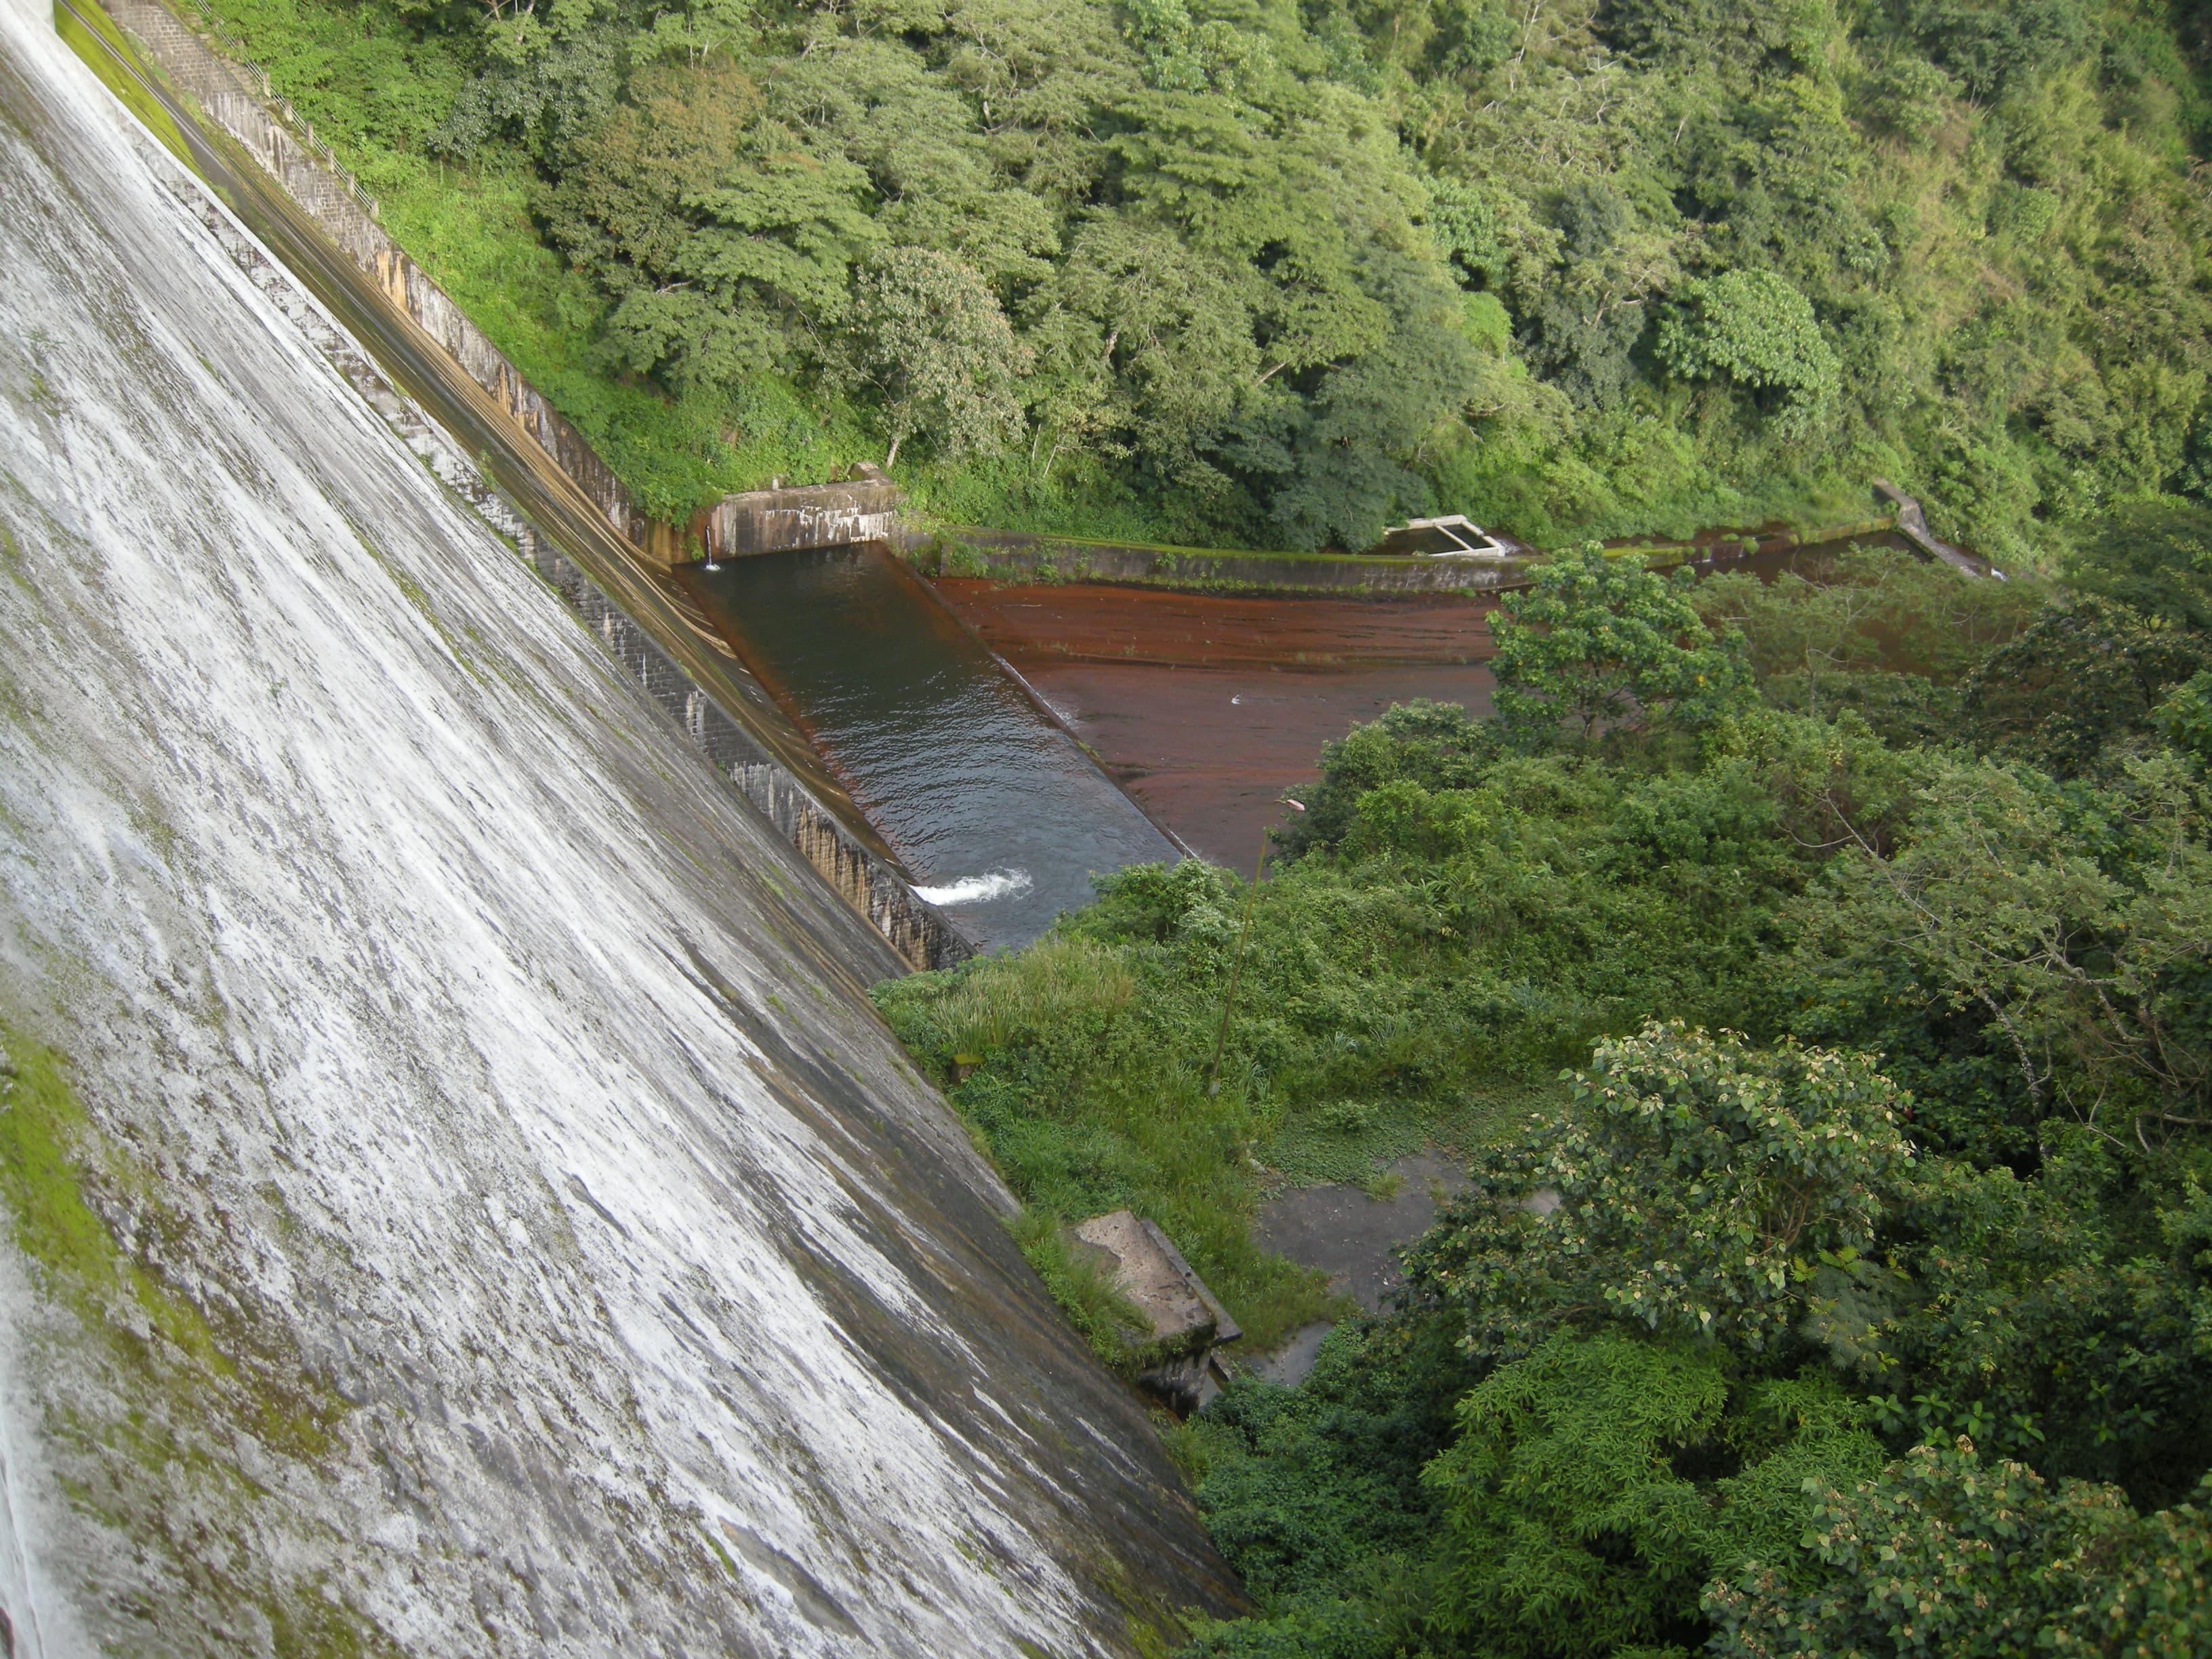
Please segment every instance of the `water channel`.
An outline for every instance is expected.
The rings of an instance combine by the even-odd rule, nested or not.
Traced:
[[[1018,946],[1037,937],[1057,913],[1090,902],[1092,875],[1181,853],[1066,732],[1048,720],[981,644],[885,549],[866,545],[751,556],[681,573],[687,591],[817,747],[919,885],[979,947]]]

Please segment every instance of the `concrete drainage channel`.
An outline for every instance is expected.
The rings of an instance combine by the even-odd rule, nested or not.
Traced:
[[[726,779],[763,813],[907,968],[935,968],[963,960],[972,948],[941,913],[915,893],[902,867],[797,731],[662,573],[671,560],[604,463],[386,235],[360,192],[324,164],[322,148],[272,107],[264,80],[222,56],[156,0],[55,0],[56,28],[158,139],[231,210],[205,198],[186,201],[254,283],[273,295],[339,371],[437,475],[507,538]]]

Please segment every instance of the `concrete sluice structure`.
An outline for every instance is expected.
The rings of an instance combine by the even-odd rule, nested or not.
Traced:
[[[694,533],[701,562],[863,544],[890,543],[899,536],[896,517],[903,495],[878,469],[863,464],[845,481],[814,486],[780,487],[726,496],[701,515]]]
[[[256,76],[221,55],[158,0],[58,0],[54,15],[97,53],[102,33],[136,68],[115,70],[120,90],[262,245],[238,252],[247,261],[274,257],[366,347],[379,369],[482,465],[488,490],[505,498],[503,527],[665,706],[857,910],[868,916],[912,968],[945,967],[969,955],[971,946],[939,912],[914,892],[907,872],[811,747],[665,574],[698,555],[707,519],[683,531],[650,520],[589,444],[382,229],[358,190],[325,167],[317,144],[264,95]]]
[[[456,432],[411,392],[451,368],[413,359],[386,310],[339,313],[307,241],[268,258],[248,210],[283,239],[307,228],[243,189],[228,207],[203,182],[236,161],[108,62],[143,126],[94,80],[97,19],[63,42],[43,0],[0,0],[0,1613],[16,1659],[93,1654],[527,1656],[1139,1656],[1172,1648],[1185,1610],[1232,1611],[1238,1601],[1137,1400],[1096,1365],[1003,1228],[1012,1200],[866,1000],[900,958],[668,717],[645,665],[609,653],[540,574],[574,557],[686,670],[715,659],[618,552],[592,504],[506,441],[507,417],[444,385]]]

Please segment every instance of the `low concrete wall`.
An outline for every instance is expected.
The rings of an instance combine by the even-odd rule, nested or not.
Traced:
[[[1292,593],[1349,590],[1379,594],[1434,592],[1487,594],[1526,587],[1544,554],[1529,549],[1493,559],[1223,551],[961,527],[923,531],[902,526],[892,540],[903,556],[926,574],[974,573],[1007,581],[1086,581],[1182,589]],[[1708,546],[1658,543],[1613,550],[1640,552],[1654,569],[1692,564],[1707,568],[1727,568],[1779,553],[1905,530],[1902,516],[1758,537],[1753,548],[1729,541]],[[1922,535],[1913,539],[1949,563],[1966,557]]]
[[[1526,585],[1530,561],[1517,556],[1495,560],[1457,560],[1376,556],[1306,555],[1204,550],[961,527],[927,531],[902,527],[893,544],[925,573],[957,572],[963,563],[1002,579],[1032,579],[1041,568],[1052,572],[1044,580],[1089,580],[1194,589],[1223,588],[1290,592],[1352,589],[1387,593],[1434,592],[1487,592]]]
[[[362,232],[347,246],[370,281],[494,398],[520,429],[566,473],[617,532],[659,564],[667,565],[676,555],[678,538],[672,527],[653,522],[588,442],[499,351],[425,272],[377,227],[374,242]],[[143,4],[146,0],[116,0],[121,5]]]
[[[325,160],[329,152],[284,104],[269,94],[264,76],[224,56],[159,0],[100,0],[106,12],[144,46],[173,82],[191,94],[207,117],[247,151],[385,295],[441,347],[579,486],[618,532],[649,555],[673,553],[678,538],[665,526],[657,529],[590,446],[390,237],[374,216],[373,200]]]
[[[1885,479],[1873,479],[1875,489],[1896,504],[1895,529],[1929,556],[1967,575],[1974,577],[1990,575],[2004,580],[2002,573],[1972,555],[1935,538],[1928,529],[1922,504]]]
[[[342,373],[426,462],[521,552],[689,737],[911,968],[947,967],[973,953],[956,929],[776,757],[774,744],[682,665],[690,641],[663,635],[650,619],[616,603],[583,553],[557,545],[490,483],[472,457],[299,294],[284,302]],[[643,577],[653,563],[665,569],[678,550],[672,531],[653,559],[637,538],[652,529],[605,464],[376,224],[368,198],[321,162],[322,149],[266,103],[258,76],[224,58],[155,0],[101,0],[101,5],[175,85],[190,93],[206,124],[233,140],[360,271],[362,293],[399,314],[490,398],[523,441],[544,453],[601,514]],[[287,279],[265,252],[210,204],[202,203],[204,222],[261,287]],[[670,594],[675,613],[689,607]]]
[[[698,522],[699,539],[705,556],[720,559],[793,550],[890,540],[896,532],[896,512],[904,497],[890,480],[878,475],[850,482],[747,492],[722,498]]]

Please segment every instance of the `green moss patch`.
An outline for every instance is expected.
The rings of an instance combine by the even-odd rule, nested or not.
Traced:
[[[67,1318],[47,1326],[31,1356],[64,1491],[76,1508],[128,1539],[190,1605],[164,1613],[164,1624],[226,1633],[241,1646],[342,1659],[399,1650],[373,1621],[336,1595],[318,1575],[271,1555],[273,1538],[299,1539],[298,1558],[319,1553],[301,1534],[315,1527],[270,1490],[263,1458],[248,1455],[240,1437],[251,1437],[271,1460],[316,1466],[330,1459],[346,1403],[304,1371],[283,1333],[242,1311],[210,1316],[150,1263],[188,1257],[192,1243],[186,1218],[162,1201],[156,1181],[97,1128],[79,1099],[61,1054],[17,1029],[0,1023],[0,1203],[9,1238],[28,1262],[35,1289]]]

